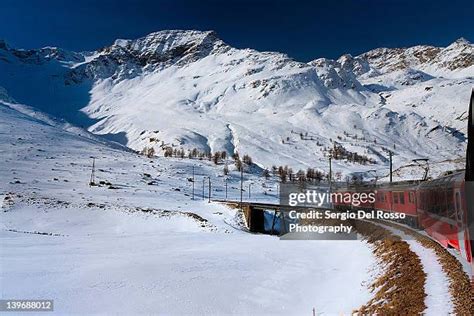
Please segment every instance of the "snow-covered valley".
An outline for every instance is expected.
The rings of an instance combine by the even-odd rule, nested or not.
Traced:
[[[82,131],[68,131],[0,104],[0,133],[2,164],[0,169],[1,219],[0,223],[1,297],[29,297],[55,300],[55,312],[62,314],[96,314],[101,313],[189,315],[256,315],[298,315],[311,313],[313,307],[320,313],[349,313],[367,301],[371,295],[366,286],[367,278],[376,268],[370,247],[364,241],[281,241],[275,236],[252,234],[245,231],[235,210],[199,197],[191,201],[192,188],[188,178],[194,164],[198,185],[204,174],[211,175],[215,184],[219,179],[215,166],[208,161],[160,158],[150,159],[104,142]],[[255,197],[272,199],[271,191],[265,195],[258,178],[246,173],[244,181],[255,181]],[[96,181],[105,185],[88,187],[92,161],[90,157],[96,157]],[[236,185],[239,174],[235,171],[230,174],[229,187]],[[267,189],[275,184],[268,180]]]

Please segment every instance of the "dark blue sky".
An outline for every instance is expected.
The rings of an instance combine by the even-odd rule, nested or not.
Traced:
[[[327,1],[269,1],[228,0],[214,1],[206,0],[186,1],[182,0],[154,1],[137,0],[120,1],[100,0],[92,1],[44,0],[40,1],[2,0],[0,4],[0,36],[13,46],[20,48],[35,48],[49,45],[74,50],[93,50],[112,43],[115,38],[136,38],[157,30],[172,29],[183,29],[216,30],[220,37],[230,45],[241,48],[250,48],[283,52],[300,61],[306,61],[319,57],[337,58],[344,53],[358,54],[376,47],[394,47],[407,46],[424,43],[445,46],[462,36],[473,42],[474,38],[474,1],[379,0]]]

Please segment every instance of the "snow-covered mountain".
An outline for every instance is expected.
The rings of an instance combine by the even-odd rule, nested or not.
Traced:
[[[387,73],[397,70],[416,69],[433,75],[449,77],[453,78],[457,77],[472,76],[474,62],[473,47],[471,43],[464,38],[460,38],[447,47],[443,48],[424,45],[421,45],[408,48],[394,48],[396,49],[383,48],[375,49],[361,55],[359,58],[366,61],[372,66],[382,73]]]
[[[50,47],[32,50],[15,49],[0,41],[0,85],[5,89],[4,96],[75,124],[136,150],[153,146],[159,155],[168,147],[176,148],[234,152],[251,155],[257,164],[268,168],[274,165],[288,165],[298,168],[314,167],[326,169],[326,154],[336,143],[347,151],[346,157],[357,154],[366,156],[374,162],[368,166],[336,159],[335,171],[378,169],[382,176],[387,166],[387,150],[395,150],[395,165],[409,163],[413,158],[428,157],[434,162],[460,160],[465,151],[468,97],[474,82],[474,46],[462,38],[445,48],[426,46],[393,49],[380,48],[355,57],[346,54],[336,61],[322,58],[306,63],[296,62],[284,54],[233,48],[218,38],[215,32],[187,31],[158,31],[136,40],[116,40],[112,45],[93,52],[72,52]],[[453,162],[444,168],[456,168],[462,165]]]
[[[379,164],[367,166],[339,161],[336,171],[381,168],[386,164],[383,149],[395,142],[399,159],[413,156],[419,146],[433,155],[438,140],[446,145],[438,151],[446,157],[454,156],[449,150],[463,147],[461,135],[449,136],[456,130],[428,129],[439,116],[428,118],[416,112],[429,104],[395,110],[388,93],[403,99],[405,89],[417,89],[414,98],[427,92],[426,81],[387,89],[379,82],[380,94],[360,76],[371,72],[375,81],[388,77],[359,57],[345,56],[338,61],[318,60],[308,64],[297,63],[280,54],[238,50],[229,47],[209,33],[162,32],[137,41],[117,41],[114,46],[93,53],[73,53],[54,48],[25,51],[12,49],[3,43],[0,50],[0,190],[0,219],[2,297],[33,297],[54,298],[54,312],[61,314],[155,314],[157,310],[170,315],[306,315],[316,311],[320,314],[351,314],[382,296],[373,289],[374,282],[388,275],[368,238],[353,240],[297,240],[282,243],[276,236],[248,233],[240,210],[209,199],[277,203],[280,195],[278,177],[247,172],[242,175],[230,164],[228,176],[223,176],[224,161],[216,167],[213,161],[193,159],[145,157],[67,122],[82,125],[91,131],[132,147],[170,145],[250,153],[259,164],[278,164],[286,161],[291,165],[325,166],[322,148],[330,145],[331,139],[348,150],[369,155]],[[423,313],[433,315],[454,313],[454,299],[450,289],[454,283],[444,272],[439,253],[415,240],[407,240],[402,249],[409,260],[419,260],[420,264],[411,266],[415,277],[422,271],[424,287],[419,304],[426,307]],[[431,89],[447,89],[444,98],[454,97],[453,85],[440,86],[453,81],[433,76]],[[391,227],[392,234],[406,240],[406,233]],[[274,226],[266,211],[265,227]],[[382,249],[382,256],[392,250]]]

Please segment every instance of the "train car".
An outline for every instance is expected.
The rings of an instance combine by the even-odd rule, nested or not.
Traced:
[[[404,181],[391,184],[383,184],[378,186],[376,195],[377,199],[374,206],[375,209],[387,212],[404,213],[406,216],[404,223],[414,227],[418,227],[418,216],[416,204],[416,189],[419,182],[417,181]]]
[[[387,212],[391,212],[392,208],[392,197],[390,188],[387,186],[379,186],[377,189],[376,197],[376,201],[374,207],[379,210],[382,210]]]
[[[382,184],[375,186],[348,186],[338,188],[337,192],[351,194],[376,192],[375,203],[364,203],[358,206],[354,206],[347,202],[336,203],[337,209],[344,210],[350,209],[379,210],[386,212],[404,213],[406,217],[401,222],[417,229],[421,229],[446,248],[455,248],[467,262],[473,262],[472,253],[472,245],[468,228],[468,209],[464,176],[465,172],[461,171],[431,181],[406,181],[389,184]]]
[[[467,208],[465,190],[464,172],[458,172],[438,179],[421,183],[417,189],[417,210],[421,227],[433,238],[443,245],[444,247],[457,249],[468,262],[472,262],[472,254],[470,250],[470,242],[467,227]]]

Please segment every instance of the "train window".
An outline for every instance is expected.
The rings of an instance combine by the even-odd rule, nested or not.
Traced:
[[[448,205],[447,196],[448,190],[444,190],[442,191],[441,202],[441,213],[446,216],[448,216]]]
[[[393,194],[393,202],[394,204],[398,204],[398,195],[395,191]]]
[[[436,194],[432,191],[430,193],[429,191],[430,198],[430,202],[427,210],[430,212],[436,213],[438,212],[437,205],[437,198]]]
[[[426,194],[426,199],[425,210],[428,210],[430,203],[430,195],[427,191],[425,194]]]
[[[439,214],[441,210],[441,196],[440,191],[435,191],[437,192],[433,192],[434,196],[434,206],[433,204],[434,213]]]
[[[415,196],[414,192],[409,192],[409,203],[414,204],[415,202]]]
[[[462,211],[462,206],[461,202],[460,193],[458,192],[456,192],[456,199],[457,209],[460,211]],[[460,212],[461,214],[463,213],[461,212]]]
[[[433,211],[433,207],[435,204],[434,200],[434,196],[432,192],[428,191],[427,194],[427,201],[426,210],[431,212]]]
[[[399,195],[400,204],[405,204],[405,199],[404,192],[400,192]]]
[[[447,217],[454,219],[456,219],[455,209],[454,202],[454,191],[452,188],[447,191]]]

